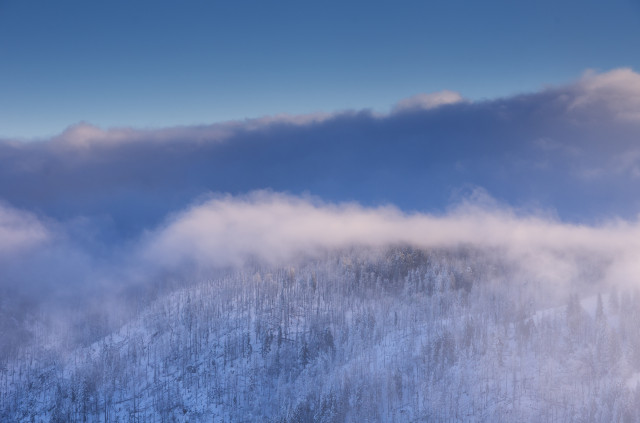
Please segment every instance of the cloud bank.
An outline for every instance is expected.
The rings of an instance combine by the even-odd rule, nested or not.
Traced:
[[[640,131],[640,76],[628,68],[602,73],[590,72],[574,83],[512,97],[476,102],[465,101],[455,92],[421,94],[401,101],[388,115],[365,110],[297,116],[282,116],[198,126],[140,130],[129,128],[99,129],[83,122],[50,139],[25,142],[0,140],[0,201],[65,222],[80,217],[96,222],[99,238],[115,241],[139,236],[143,231],[161,223],[167,214],[178,212],[199,196],[211,192],[241,195],[256,190],[267,189],[299,195],[309,193],[330,202],[354,201],[369,206],[393,204],[404,210],[442,212],[452,200],[479,186],[506,204],[554,209],[565,221],[594,221],[618,216],[631,219],[640,211],[640,149],[637,144]]]
[[[140,245],[144,262],[157,263],[163,269],[175,269],[184,265],[206,267],[241,265],[257,260],[276,265],[286,265],[305,255],[312,256],[326,251],[356,247],[383,247],[391,245],[408,245],[430,249],[454,249],[461,246],[499,253],[505,261],[516,263],[531,277],[553,283],[569,283],[584,274],[580,268],[586,261],[595,259],[604,264],[602,282],[628,284],[640,280],[640,251],[640,222],[619,220],[593,225],[569,224],[542,214],[523,214],[503,205],[497,205],[483,193],[477,198],[460,203],[446,214],[438,215],[418,213],[407,214],[394,207],[367,208],[356,204],[326,204],[317,200],[264,192],[259,192],[243,197],[215,197],[202,202],[176,215],[144,239]]]
[[[574,83],[517,96],[473,103],[452,92],[419,95],[402,101],[386,115],[365,110],[300,116],[282,116],[200,126],[142,130],[124,128],[106,130],[78,123],[53,139],[28,141],[0,140],[0,236],[0,291],[31,301],[106,302],[105,293],[136,298],[130,290],[150,289],[168,275],[185,278],[185,270],[241,265],[254,260],[278,264],[334,249],[364,246],[375,248],[390,244],[408,244],[428,248],[479,247],[518,265],[527,277],[561,284],[584,277],[609,283],[635,284],[640,274],[640,226],[637,217],[640,206],[640,137],[640,75],[627,68],[603,73],[587,73]]]
[[[407,213],[393,206],[364,207],[356,203],[327,203],[317,198],[294,196],[264,191],[241,196],[209,195],[150,229],[135,240],[118,245],[106,254],[101,249],[89,249],[75,226],[56,224],[57,228],[49,228],[26,213],[13,210],[5,213],[15,222],[28,222],[26,236],[18,234],[29,241],[28,248],[18,242],[4,250],[5,257],[12,255],[12,260],[0,261],[3,277],[1,289],[21,295],[76,301],[80,298],[100,299],[107,293],[121,295],[132,289],[150,289],[167,275],[187,278],[200,272],[259,263],[276,266],[294,265],[298,259],[321,257],[328,252],[359,247],[366,249],[408,245],[420,248],[454,250],[461,247],[482,251],[497,260],[517,267],[523,278],[544,283],[561,291],[582,278],[600,284],[637,285],[640,277],[640,221],[613,220],[594,225],[567,223],[547,214],[526,212],[496,202],[481,191],[441,214]],[[31,233],[48,235],[31,241]]]

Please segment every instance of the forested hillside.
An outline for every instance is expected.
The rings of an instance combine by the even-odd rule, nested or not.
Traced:
[[[4,352],[0,366],[0,420],[28,422],[98,421],[103,422],[219,422],[510,421],[638,421],[640,417],[640,294],[633,290],[600,284],[596,273],[566,282],[563,290],[546,280],[522,272],[501,255],[475,249],[420,249],[397,247],[378,250],[364,249],[343,250],[293,262],[290,266],[249,265],[188,282],[144,305],[128,323],[106,336],[91,334],[63,345],[54,340],[70,336],[56,332],[47,320],[33,315],[14,325],[31,334],[29,344]]]

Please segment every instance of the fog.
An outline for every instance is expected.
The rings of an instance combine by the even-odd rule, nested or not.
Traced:
[[[98,298],[121,295],[128,290],[154,290],[167,277],[187,279],[197,273],[261,263],[274,266],[291,265],[302,259],[321,257],[328,252],[357,248],[376,249],[392,246],[407,245],[428,250],[470,248],[495,254],[525,272],[526,277],[545,281],[564,295],[563,287],[583,276],[586,264],[602,284],[636,285],[638,278],[640,251],[640,221],[614,219],[591,225],[564,222],[548,212],[516,209],[500,203],[480,189],[451,206],[441,214],[407,213],[393,206],[367,207],[354,203],[328,203],[318,198],[260,191],[241,196],[208,194],[184,209],[169,216],[161,224],[147,230],[136,239],[129,239],[109,248],[90,243],[91,229],[85,222],[59,222],[38,218],[31,213],[4,207],[1,231],[6,235],[0,253],[3,290],[36,302],[58,299],[93,302]]]
[[[499,204],[482,192],[476,192],[473,197],[452,206],[448,212],[441,214],[405,213],[394,207],[367,208],[354,203],[342,204],[328,204],[316,199],[264,192],[258,192],[242,197],[223,196],[207,199],[172,217],[162,226],[145,236],[140,246],[146,262],[160,263],[164,267],[174,267],[186,261],[202,265],[241,265],[256,258],[273,264],[284,265],[299,256],[320,251],[344,249],[356,246],[375,247],[405,244],[427,249],[437,249],[467,246],[483,250],[496,250],[515,260],[525,261],[532,272],[555,274],[555,268],[530,262],[537,260],[556,260],[559,264],[576,257],[592,255],[616,261],[616,269],[628,261],[633,262],[640,250],[640,226],[638,222],[617,220],[594,225],[565,223],[543,213],[524,213]]]
[[[57,420],[106,420],[140,415],[150,419],[180,416],[198,421],[213,415],[236,421],[261,416],[269,420],[317,421],[320,414],[330,421],[360,421],[365,414],[375,421],[391,421],[407,414],[418,418],[446,419],[461,413],[497,421],[516,415],[521,421],[552,421],[560,414],[577,420],[593,414],[595,422],[639,413],[635,397],[640,361],[634,346],[640,341],[635,318],[640,312],[638,281],[640,269],[640,222],[617,219],[590,225],[564,222],[548,212],[514,209],[478,190],[440,214],[408,213],[392,206],[368,207],[353,203],[329,203],[314,197],[257,191],[242,196],[208,194],[137,237],[110,248],[93,248],[82,230],[70,223],[55,222],[13,209],[3,211],[17,226],[13,237],[26,240],[2,251],[3,298],[0,355],[1,417],[57,416]]]
[[[597,263],[601,283],[636,284],[638,231],[640,156],[637,141],[640,130],[640,75],[627,68],[602,73],[590,71],[574,82],[512,97],[472,102],[452,91],[416,95],[400,101],[386,113],[361,110],[294,116],[274,116],[208,125],[150,129],[122,128],[101,129],[82,122],[47,140],[0,140],[0,288],[38,309],[40,302],[116,304],[133,292],[154,290],[168,279],[188,279],[211,269],[242,266],[254,261],[277,265],[338,249],[406,244],[422,248],[454,248],[465,246],[495,251],[532,275],[562,285],[584,273],[584,262]]]
[[[343,413],[381,405],[380,415],[397,417],[405,394],[411,401],[410,414],[416,418],[450,419],[462,409],[501,420],[509,413],[498,406],[506,391],[525,400],[517,415],[530,417],[525,398],[553,412],[544,421],[574,411],[599,421],[635,412],[627,373],[640,370],[640,356],[633,355],[640,337],[630,326],[640,309],[638,286],[640,274],[640,147],[640,76],[628,68],[601,73],[589,72],[573,83],[512,97],[473,102],[452,91],[419,94],[400,101],[386,113],[367,110],[268,117],[208,125],[159,129],[98,128],[86,123],[75,124],[53,139],[0,141],[0,386],[4,383],[0,418],[39,414],[28,398],[44,398],[42,415],[63,421],[110,411],[124,419],[144,413],[168,418],[189,405],[201,410],[233,420],[257,413],[292,421],[330,403],[334,422]],[[209,388],[205,401],[196,397],[173,404],[163,383],[187,383],[184,394],[202,382]],[[226,366],[230,362],[260,382],[261,395],[251,395]],[[460,403],[451,396],[450,381],[465,387],[470,403]],[[563,405],[549,408],[548,394],[555,385],[565,397]],[[554,366],[590,371],[560,380]],[[382,373],[364,370],[388,365],[387,355],[401,357]],[[360,392],[367,392],[369,407],[348,406],[363,401]],[[391,393],[385,397],[370,387],[380,385]],[[120,389],[102,382],[120,377]],[[71,401],[78,389],[85,393],[82,401]],[[153,367],[154,397],[148,392]],[[363,381],[353,391],[348,380]],[[591,408],[607,412],[593,417]],[[312,372],[331,375],[312,379]],[[222,366],[221,378],[210,378]],[[147,351],[143,366],[139,351]]]

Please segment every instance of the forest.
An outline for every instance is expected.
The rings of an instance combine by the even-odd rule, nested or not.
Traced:
[[[129,317],[121,324],[105,323],[108,317],[87,307],[79,309],[74,323],[64,325],[37,312],[12,323],[26,341],[3,350],[0,359],[0,420],[23,422],[255,422],[404,422],[417,421],[628,422],[640,420],[640,292],[634,288],[603,283],[597,270],[585,259],[582,273],[560,289],[554,282],[523,270],[498,251],[468,247],[424,249],[401,244],[381,248],[344,248],[294,260],[287,266],[255,262],[171,282],[155,293],[141,292]]]

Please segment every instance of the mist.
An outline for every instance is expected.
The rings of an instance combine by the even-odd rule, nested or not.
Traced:
[[[4,384],[0,417],[38,415],[61,421],[113,412],[119,416],[189,416],[196,420],[211,413],[232,421],[255,418],[288,421],[342,421],[365,416],[371,406],[380,413],[366,418],[390,420],[407,413],[417,419],[452,419],[460,410],[499,420],[510,414],[499,401],[508,390],[516,416],[529,416],[525,401],[548,407],[547,388],[556,384],[567,400],[553,412],[590,416],[588,397],[598,400],[599,417],[640,414],[629,399],[639,392],[627,374],[640,374],[640,358],[633,354],[640,337],[630,326],[640,309],[640,184],[635,183],[640,175],[640,76],[628,68],[601,73],[589,72],[573,83],[511,97],[472,102],[452,91],[419,94],[400,101],[387,112],[365,110],[269,117],[177,128],[98,128],[82,122],[47,140],[0,140],[0,385]],[[184,401],[172,403],[163,384],[184,384]],[[577,369],[589,365],[583,376],[557,375],[553,366]],[[244,385],[236,380],[236,368],[260,382]],[[458,383],[467,400],[453,399],[449,381]],[[30,396],[41,398],[49,411],[35,411]],[[190,397],[203,383],[207,395]],[[104,381],[111,377],[123,386],[117,389]]]
[[[367,207],[354,203],[329,203],[317,198],[259,191],[241,196],[208,194],[138,237],[121,245],[117,252],[88,254],[81,239],[62,224],[39,220],[15,210],[6,213],[65,242],[55,246],[49,237],[3,254],[19,261],[3,262],[3,275],[14,274],[10,303],[3,302],[3,341],[0,359],[0,382],[8,386],[0,403],[0,416],[47,416],[57,420],[83,418],[98,420],[106,413],[118,416],[182,416],[197,420],[213,415],[234,421],[259,417],[269,420],[302,421],[342,421],[364,417],[385,421],[408,415],[416,418],[447,419],[461,412],[480,421],[516,415],[519,420],[554,420],[557,414],[588,417],[596,403],[599,421],[622,415],[636,415],[638,357],[633,346],[638,341],[635,318],[640,311],[638,287],[639,222],[616,219],[592,225],[563,222],[549,213],[513,209],[479,191],[440,214],[408,213],[392,206]],[[166,395],[168,380],[176,386]]]
[[[498,202],[481,189],[448,207],[447,211],[439,214],[405,212],[394,206],[368,207],[355,203],[328,203],[316,197],[260,191],[241,196],[211,194],[203,196],[186,208],[167,217],[161,224],[147,230],[137,238],[108,247],[90,242],[91,228],[85,221],[59,222],[48,219],[39,219],[31,213],[4,207],[2,228],[8,241],[1,249],[2,290],[32,306],[31,311],[43,306],[66,309],[69,304],[91,305],[92,312],[113,316],[142,299],[148,301],[161,290],[168,279],[185,283],[223,269],[237,269],[258,264],[275,267],[294,266],[301,261],[321,258],[332,252],[358,250],[373,252],[394,246],[409,246],[425,250],[455,250],[463,248],[481,251],[493,262],[499,261],[519,270],[521,279],[542,281],[549,299],[563,302],[573,283],[586,276],[592,291],[607,291],[611,285],[637,286],[640,256],[640,222],[615,219],[592,225],[565,222],[544,210],[532,211],[513,208]]]

